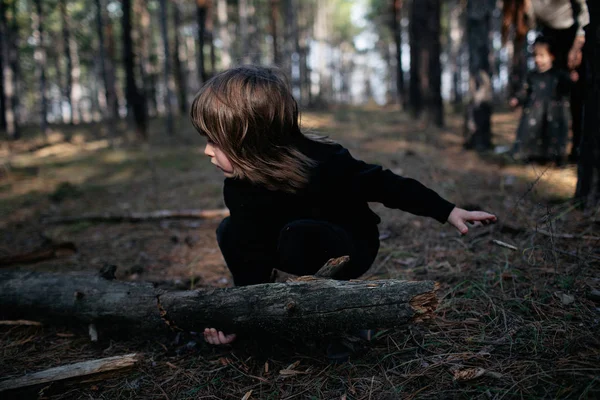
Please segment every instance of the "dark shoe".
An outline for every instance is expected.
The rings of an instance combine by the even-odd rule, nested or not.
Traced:
[[[327,358],[331,364],[341,364],[349,361],[349,358],[353,351],[350,347],[340,340],[335,340],[330,343],[327,348]]]
[[[360,330],[356,332],[355,331],[355,336],[367,341],[370,341],[374,339],[377,333],[377,331],[373,329],[363,329],[365,330]]]

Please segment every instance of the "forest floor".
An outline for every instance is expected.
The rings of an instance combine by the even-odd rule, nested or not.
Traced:
[[[400,175],[414,177],[463,208],[478,208],[495,213],[500,221],[495,225],[473,229],[462,238],[452,228],[436,221],[372,205],[381,218],[381,251],[365,279],[435,280],[440,283],[439,304],[435,317],[426,323],[380,332],[373,341],[361,343],[347,364],[329,364],[323,343],[276,344],[260,347],[241,340],[228,347],[212,347],[193,335],[118,340],[103,338],[93,343],[85,332],[58,326],[0,326],[0,380],[75,362],[137,352],[145,356],[135,369],[100,381],[55,383],[12,395],[16,397],[62,399],[80,398],[257,399],[374,399],[452,398],[511,399],[556,398],[583,399],[600,397],[600,219],[599,210],[580,211],[571,198],[576,185],[576,166],[561,167],[513,164],[494,154],[483,155],[462,149],[462,119],[449,114],[445,130],[420,124],[393,108],[364,107],[304,113],[303,128],[324,133],[348,147],[355,157],[384,165]],[[172,137],[165,134],[163,121],[152,121],[151,143],[142,145],[131,138],[121,139],[112,147],[102,126],[56,128],[46,141],[33,135],[13,143],[0,143],[0,259],[46,248],[53,243],[73,242],[75,249],[58,252],[58,258],[9,267],[22,270],[96,273],[105,264],[116,265],[119,280],[153,282],[169,289],[198,289],[233,285],[217,246],[214,232],[220,220],[169,220],[149,222],[45,224],[44,217],[81,215],[90,212],[121,212],[222,208],[222,177],[203,154],[203,141],[184,118]],[[493,121],[495,145],[508,145],[514,136],[518,114],[497,112]],[[515,246],[517,251],[495,244],[494,239]],[[469,374],[482,375],[468,380]]]

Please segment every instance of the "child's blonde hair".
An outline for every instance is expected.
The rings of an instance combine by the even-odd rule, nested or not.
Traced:
[[[299,151],[296,144],[306,138],[300,129],[298,108],[284,74],[277,68],[253,66],[249,65],[233,68],[218,74],[207,81],[197,94],[192,104],[190,114],[193,125],[201,135],[205,136],[223,151],[232,164],[235,177],[248,179],[252,182],[263,185],[270,189],[295,192],[307,184],[311,167],[315,165],[314,161]]]

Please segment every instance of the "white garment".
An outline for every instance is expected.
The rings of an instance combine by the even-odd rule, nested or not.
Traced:
[[[528,9],[528,13],[532,21],[539,20],[551,28],[558,29],[567,29],[571,27],[575,21],[571,7],[571,0],[530,0],[530,6]],[[581,7],[581,13],[577,16],[578,24],[578,28],[577,35],[584,35],[584,27],[589,24],[589,14],[586,2],[585,0],[575,0]]]

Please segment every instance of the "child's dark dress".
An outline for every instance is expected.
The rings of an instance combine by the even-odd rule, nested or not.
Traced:
[[[364,163],[353,158],[345,148],[337,144],[321,143],[306,139],[297,146],[299,150],[317,162],[307,187],[295,194],[270,190],[241,179],[226,178],[224,188],[224,201],[232,214],[221,223],[217,231],[217,239],[226,262],[237,286],[268,282],[273,268],[299,275],[314,274],[330,258],[349,255],[351,260],[338,279],[350,279],[358,277],[368,270],[375,258],[379,247],[379,236],[377,225],[381,219],[369,209],[367,202],[379,202],[390,208],[397,208],[417,215],[433,217],[444,224],[455,206],[415,180],[401,177],[379,166]]]
[[[553,68],[543,73],[535,71],[528,75],[526,83],[518,97],[519,102],[523,107],[523,111],[512,152],[515,157],[525,160],[549,161],[550,160],[561,161],[564,154],[568,136],[568,97],[571,82],[567,74],[560,70]]]

